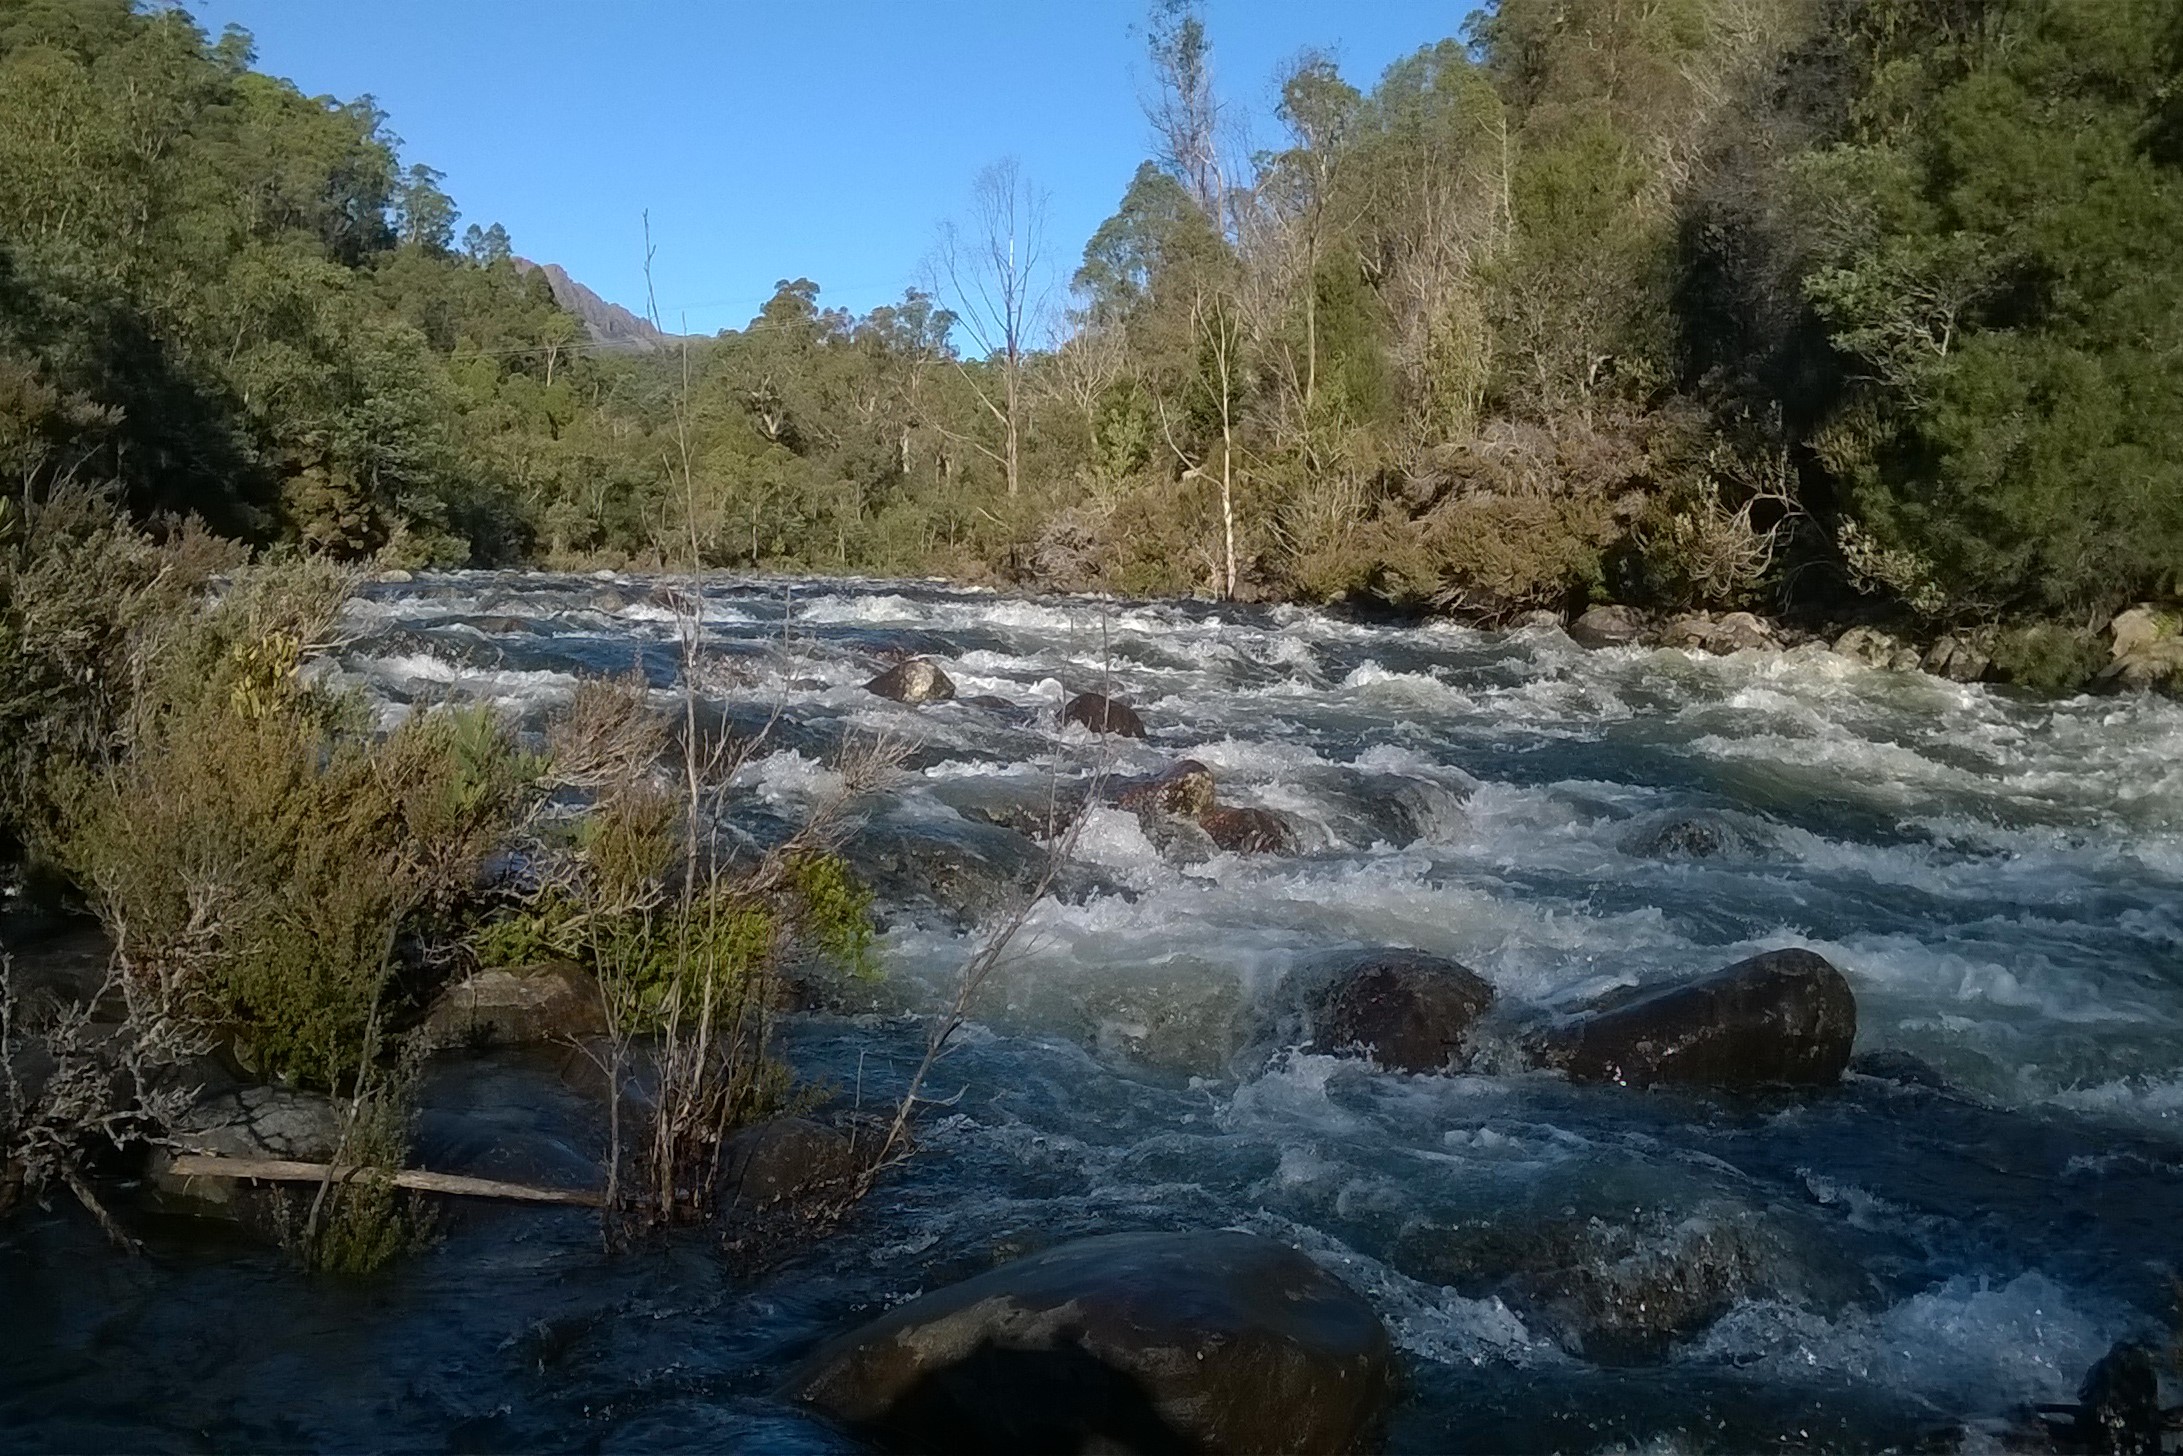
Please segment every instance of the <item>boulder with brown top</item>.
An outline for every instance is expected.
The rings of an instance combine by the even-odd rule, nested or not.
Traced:
[[[1531,1045],[1542,1061],[1580,1082],[1607,1082],[1637,1086],[1673,1083],[1731,1087],[1834,1084],[1848,1063],[1857,1025],[1856,999],[1842,972],[1812,950],[1786,949],[1757,955],[1697,980],[1605,997],[1587,1012],[1552,1024],[1531,1035]]]

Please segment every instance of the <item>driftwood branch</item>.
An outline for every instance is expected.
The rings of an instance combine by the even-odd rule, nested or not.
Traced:
[[[179,1176],[293,1182],[345,1182],[367,1171],[387,1178],[396,1187],[454,1195],[590,1207],[602,1206],[602,1194],[586,1190],[556,1189],[414,1169],[380,1170],[339,1166],[318,1162],[179,1153],[172,1159],[171,1171]]]

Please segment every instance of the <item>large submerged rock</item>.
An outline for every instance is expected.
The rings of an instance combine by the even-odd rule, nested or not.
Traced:
[[[1530,1202],[1505,1209],[1493,1217],[1439,1226],[1414,1226],[1401,1233],[1391,1257],[1404,1272],[1475,1299],[1497,1298],[1516,1310],[1529,1328],[1551,1337],[1569,1353],[1604,1366],[1658,1361],[1677,1343],[1699,1335],[1740,1302],[1764,1299],[1827,1311],[1853,1299],[1862,1283],[1853,1264],[1829,1255],[1808,1229],[1759,1207],[1710,1198],[1694,1207],[1642,1206],[1593,1215]]]
[[[727,1140],[722,1156],[722,1189],[733,1205],[747,1212],[792,1202],[805,1195],[844,1186],[857,1170],[854,1150],[848,1136],[802,1117],[784,1116],[746,1127]]]
[[[1226,852],[1246,854],[1294,854],[1298,847],[1295,831],[1284,817],[1274,811],[1253,807],[1214,808],[1200,816],[1198,823],[1217,848]]]
[[[866,823],[842,848],[851,867],[885,904],[898,905],[926,901],[965,921],[975,921],[1012,908],[1049,867],[1049,852],[1020,831],[966,818],[919,819],[882,815]]]
[[[1493,1004],[1494,989],[1473,971],[1457,962],[1417,950],[1364,951],[1341,959],[1311,1008],[1312,1050],[1326,1052],[1360,1051],[1383,1068],[1416,1073],[1444,1072],[1459,1055],[1472,1028]]]
[[[329,1097],[285,1088],[254,1086],[204,1094],[168,1133],[172,1147],[155,1149],[147,1170],[150,1187],[160,1203],[176,1211],[231,1220],[263,1235],[275,1232],[277,1193],[269,1187],[231,1178],[181,1175],[173,1166],[174,1153],[195,1153],[226,1157],[320,1162],[331,1158],[341,1138],[342,1116]]]
[[[1078,724],[1095,733],[1138,738],[1146,738],[1146,728],[1140,716],[1128,705],[1100,694],[1082,693],[1069,700],[1062,710],[1061,721],[1063,725]]]
[[[1697,980],[1614,998],[1590,1012],[1554,1023],[1533,1034],[1533,1047],[1543,1060],[1577,1081],[1642,1085],[1677,1083],[1735,1087],[1775,1084],[1827,1085],[1837,1081],[1848,1062],[1856,1031],[1856,1002],[1845,976],[1826,959],[1804,948],[1763,953]]]
[[[1112,1235],[1082,1240],[1012,1263],[911,1302],[820,1349],[789,1379],[789,1394],[828,1413],[861,1435],[901,1449],[955,1452],[1344,1452],[1370,1443],[1392,1391],[1392,1348],[1388,1333],[1367,1303],[1303,1254],[1254,1234],[1216,1233]]]

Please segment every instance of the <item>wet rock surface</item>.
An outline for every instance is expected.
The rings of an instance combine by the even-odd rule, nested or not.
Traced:
[[[1692,812],[1649,816],[1634,822],[1618,841],[1617,848],[1626,856],[1667,861],[1702,860],[1753,853],[1765,847],[1764,841],[1752,828],[1734,817],[1722,813]]]
[[[1294,854],[1298,847],[1296,834],[1286,819],[1275,811],[1253,807],[1215,808],[1199,817],[1198,825],[1221,851],[1242,854]]]
[[[1809,950],[1789,949],[1762,954],[1693,981],[1616,995],[1600,1008],[1549,1025],[1536,1034],[1535,1045],[1542,1060],[1579,1082],[1608,1082],[1636,1086],[1676,1083],[1729,1087],[1834,1083],[1847,1065],[1857,1026],[1856,1000],[1842,972]]]
[[[1145,725],[1136,711],[1127,704],[1100,694],[1084,693],[1071,698],[1062,709],[1061,720],[1063,725],[1078,724],[1096,734],[1111,734],[1122,737],[1143,738],[1147,736]]]
[[[911,704],[953,700],[956,691],[953,681],[935,664],[920,656],[901,662],[881,673],[866,684],[867,690],[876,695]]]
[[[1113,1234],[1066,1244],[920,1298],[821,1348],[788,1380],[788,1392],[872,1439],[916,1451],[1344,1452],[1361,1448],[1372,1438],[1393,1390],[1393,1349],[1387,1332],[1370,1305],[1295,1249],[1251,1234]]]
[[[518,968],[482,967],[445,989],[429,1009],[419,1032],[429,1047],[480,1050],[501,1047],[531,1047],[553,1042],[571,1042],[603,1033],[606,1028],[599,986],[590,973],[567,961]]]
[[[1404,1237],[1398,1257],[1416,1276],[1461,1290],[1470,1297],[1501,1299],[1572,1355],[1607,1366],[1652,1364],[1668,1357],[1676,1344],[1696,1338],[1740,1302],[1783,1299],[1805,1307],[1837,1308],[1856,1297],[1854,1273],[1825,1260],[1815,1267],[1787,1224],[1756,1207],[1718,1199],[1692,1208],[1640,1208],[1611,1215],[1528,1208],[1458,1226],[1413,1229]]]
[[[1586,648],[1597,648],[1633,645],[1640,641],[1647,631],[1643,616],[1633,609],[1619,606],[1591,607],[1569,624],[1566,630],[1570,638]]]
[[[1478,974],[1457,962],[1417,951],[1381,950],[1334,958],[1306,973],[1308,978],[1325,980],[1311,1007],[1312,1050],[1324,1052],[1359,1052],[1389,1070],[1419,1073],[1441,1072],[1456,1062],[1473,1027],[1494,1003],[1494,989]]]
[[[2048,1406],[2041,1409],[2051,1450],[2092,1456],[2159,1456],[2164,1450],[2163,1433],[2170,1425],[2161,1405],[2159,1368],[2152,1348],[2142,1341],[2123,1341],[2092,1366],[2079,1389],[2077,1401],[2072,1406]]]
[[[1194,760],[1184,759],[1149,780],[1124,786],[1116,796],[1117,806],[1138,813],[1153,813],[1196,820],[1214,808],[1216,793],[1214,776],[1206,766]]]
[[[738,1212],[754,1213],[843,1185],[857,1170],[855,1150],[848,1136],[805,1117],[786,1116],[769,1119],[737,1132],[729,1139],[722,1156],[721,1196]]]
[[[324,1162],[332,1157],[341,1137],[342,1116],[328,1096],[269,1085],[218,1090],[202,1097],[170,1131],[171,1148],[154,1149],[146,1172],[149,1184],[163,1205],[183,1213],[231,1220],[263,1235],[274,1231],[274,1190],[242,1180],[178,1174],[173,1167],[173,1153],[195,1153],[226,1157]]]

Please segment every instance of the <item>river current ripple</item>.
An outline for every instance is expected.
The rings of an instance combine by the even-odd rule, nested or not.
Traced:
[[[2062,1400],[2115,1338],[2163,1332],[2183,1210],[2183,704],[2148,698],[2033,699],[1858,666],[1820,650],[1714,658],[1667,650],[1582,651],[1556,631],[1372,626],[1306,610],[1022,597],[929,585],[709,578],[703,586],[707,704],[736,724],[781,720],[739,787],[754,819],[791,818],[830,791],[829,751],[851,736],[889,734],[914,745],[902,782],[867,811],[866,845],[979,844],[970,815],[1090,771],[1148,772],[1187,755],[1214,769],[1224,801],[1276,809],[1299,828],[1300,855],[1170,860],[1122,813],[1094,811],[1062,895],[1038,906],[942,1082],[921,1157],[833,1236],[753,1278],[697,1239],[609,1259],[581,1213],[457,1208],[433,1248],[374,1284],[300,1281],[272,1253],[165,1230],[132,1262],[61,1210],[0,1230],[0,1423],[23,1448],[843,1449],[838,1438],[770,1400],[770,1385],[813,1342],[901,1299],[1067,1236],[1134,1229],[1246,1227],[1299,1245],[1375,1302],[1406,1353],[1408,1385],[1390,1433],[1393,1450],[1882,1448],[1961,1429],[1994,1439],[2024,1402]],[[1535,1072],[1415,1078],[1281,1048],[1273,1012],[1285,974],[1325,950],[1407,945],[1460,959],[1512,1001],[1562,1006],[1615,986],[1701,972],[1777,945],[1809,945],[1845,969],[1860,1001],[1859,1053],[1917,1057],[1942,1088],[1856,1074],[1827,1094],[1735,1097],[1571,1087]],[[388,722],[420,703],[490,700],[536,729],[584,674],[640,671],[665,695],[678,678],[674,620],[649,579],[457,573],[367,589],[323,670],[364,692]],[[798,1019],[786,1039],[798,1072],[843,1098],[885,1099],[979,930],[976,911],[883,879],[881,981],[849,1010]],[[593,1114],[544,1060],[448,1061],[430,1076],[422,1161],[581,1177],[595,1153]],[[885,702],[861,685],[896,652],[932,654],[966,697],[993,694],[1032,711]],[[1064,695],[1106,684],[1144,715],[1148,741],[1104,745],[1054,721]],[[1696,816],[1721,848],[1699,859],[1660,852],[1658,829]],[[1683,1307],[1665,1339],[1630,1338],[1632,1302]]]

